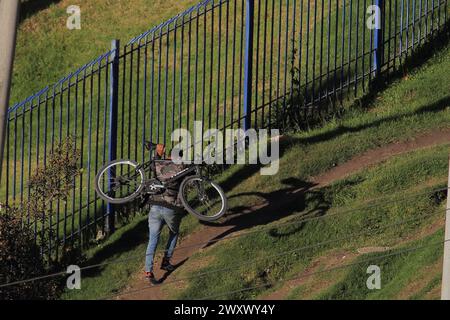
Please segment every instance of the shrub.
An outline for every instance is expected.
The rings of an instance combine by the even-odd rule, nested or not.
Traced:
[[[53,152],[49,155],[47,165],[36,169],[30,179],[28,185],[30,196],[26,202],[14,207],[1,206],[0,211],[0,284],[15,282],[44,275],[57,269],[61,264],[78,257],[72,254],[76,251],[64,250],[64,256],[58,261],[53,261],[51,253],[47,253],[42,249],[48,247],[48,243],[58,241],[54,236],[53,226],[49,222],[49,216],[53,214],[53,208],[56,201],[65,200],[74,186],[75,179],[81,172],[78,166],[79,152],[75,147],[74,139],[69,137],[60,144],[56,146]],[[48,278],[42,280],[27,282],[0,288],[0,299],[49,299],[57,297],[58,291],[58,279]],[[36,235],[29,225],[23,223],[20,217],[29,216],[38,222],[39,229]]]
[[[8,283],[27,279],[43,275],[47,273],[44,260],[36,243],[35,244],[33,231],[23,226],[19,214],[19,209],[15,208],[3,208],[0,214],[0,284]],[[0,299],[5,300],[28,299],[50,299],[56,296],[58,286],[54,279],[46,279],[37,281],[24,283],[0,288]]]
[[[81,172],[78,164],[80,155],[80,151],[75,148],[75,143],[73,137],[69,137],[55,147],[54,151],[49,155],[47,165],[36,169],[34,174],[30,178],[28,185],[30,192],[29,200],[24,204],[23,209],[32,217],[37,220],[40,226],[40,231],[38,235],[38,239],[41,247],[48,247],[48,243],[54,243],[59,240],[56,237],[55,226],[50,224],[50,216],[54,214],[56,201],[66,201],[68,196],[73,189],[75,180]],[[50,253],[47,257],[50,264],[55,264]]]

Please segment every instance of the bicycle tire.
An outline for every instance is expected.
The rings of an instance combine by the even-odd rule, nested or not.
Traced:
[[[97,194],[100,198],[108,203],[115,204],[123,204],[132,201],[139,196],[144,186],[145,174],[142,169],[137,169],[138,172],[141,178],[141,182],[138,188],[129,196],[122,198],[111,198],[104,192],[100,186],[101,182],[101,176],[105,173],[107,169],[119,164],[128,164],[136,168],[140,165],[138,163],[132,160],[123,159],[119,159],[110,162],[101,167],[98,172],[95,178],[94,188]]]
[[[184,179],[180,187],[180,198],[182,203],[184,207],[187,211],[195,216],[199,219],[205,221],[215,221],[222,217],[226,213],[228,206],[228,201],[226,196],[224,192],[220,186],[216,183],[212,181],[207,180],[200,176],[196,175],[195,176],[191,176]],[[198,212],[190,206],[186,198],[185,193],[185,189],[187,184],[193,180],[201,180],[206,181],[211,184],[212,187],[219,193],[222,203],[221,209],[218,213],[213,216],[205,216]]]

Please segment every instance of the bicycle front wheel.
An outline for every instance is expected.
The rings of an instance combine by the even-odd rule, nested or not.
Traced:
[[[142,169],[140,169],[137,162],[129,160],[114,160],[101,168],[98,173],[95,179],[95,189],[99,197],[109,203],[116,204],[122,204],[134,200],[141,192],[144,187],[145,174]]]
[[[215,183],[199,176],[192,176],[185,179],[180,186],[180,197],[183,204],[187,211],[195,216],[199,219],[205,221],[214,221],[225,215],[227,208],[227,199],[221,187]]]

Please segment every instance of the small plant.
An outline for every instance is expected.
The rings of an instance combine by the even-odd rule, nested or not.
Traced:
[[[300,71],[294,62],[296,61],[297,49],[294,48],[291,55],[290,62],[290,71],[292,85],[291,86],[291,91],[286,96],[279,99],[273,103],[270,109],[270,120],[269,127],[277,128],[284,132],[300,130],[304,128],[305,121],[304,108],[302,108],[305,99],[301,92]]]
[[[322,124],[337,115],[343,110],[337,104],[336,98],[331,96],[319,102],[310,103],[313,99],[312,95],[319,92],[319,86],[313,86],[309,83],[301,84],[301,71],[298,66],[297,48],[292,48],[289,64],[290,68],[289,70],[291,82],[291,86],[285,96],[280,97],[270,106],[270,114],[268,121],[265,125],[272,128],[277,128],[282,132],[293,132],[310,129],[312,127]],[[324,86],[329,86],[330,91],[330,84],[324,84]]]
[[[48,159],[48,163],[46,167],[37,168],[36,172],[31,177],[29,181],[29,187],[31,192],[29,204],[29,207],[34,209],[35,213],[51,208],[49,204],[53,201],[58,200],[66,200],[69,193],[74,187],[74,180],[81,172],[78,164],[80,155],[80,151],[75,148],[75,143],[73,137],[69,137],[64,141],[58,145],[50,155]]]
[[[41,247],[46,247],[49,243],[54,243],[59,240],[53,237],[56,233],[51,229],[55,226],[50,225],[50,221],[49,216],[53,215],[54,205],[56,201],[66,201],[71,190],[73,190],[75,180],[81,173],[79,166],[80,151],[75,148],[75,141],[72,137],[68,137],[63,142],[56,146],[54,150],[49,156],[47,165],[45,167],[37,168],[35,172],[30,178],[28,186],[30,189],[30,197],[23,209],[38,221],[41,226],[39,240]],[[50,253],[48,257],[50,265],[53,262]]]

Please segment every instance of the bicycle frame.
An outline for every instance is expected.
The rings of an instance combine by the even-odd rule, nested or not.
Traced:
[[[199,167],[194,165],[194,166],[189,167],[184,169],[168,179],[165,183],[165,184],[173,182],[179,179],[181,179],[190,174],[194,172],[197,174],[201,173],[200,172]]]
[[[121,204],[132,201],[139,197],[145,202],[150,199],[149,197],[160,195],[167,190],[178,188],[181,203],[187,211],[201,220],[208,221],[214,221],[226,213],[227,207],[227,198],[220,186],[209,179],[209,174],[208,170],[204,171],[204,166],[201,164],[191,164],[179,170],[173,170],[174,174],[168,178],[163,169],[164,181],[158,180],[161,178],[156,175],[156,171],[158,162],[168,161],[172,160],[152,159],[142,164],[137,163],[131,160],[119,159],[104,165],[96,175],[95,184],[95,188],[100,197],[107,202],[117,204]],[[101,178],[107,173],[109,180],[111,172],[114,177],[111,190],[104,191],[102,186],[106,185]],[[123,196],[121,191],[119,197],[114,196],[116,191],[124,185],[128,193]],[[213,208],[210,201],[221,204],[219,211],[210,212]],[[197,197],[194,208],[190,202],[191,196]],[[179,187],[171,184],[177,180],[182,180]],[[210,186],[207,188],[213,192],[215,197],[211,198],[212,194],[207,193],[205,186]],[[126,165],[130,169],[122,170],[121,165]],[[195,189],[193,194],[190,193],[192,185]],[[132,190],[131,195],[128,187],[137,188]],[[218,196],[221,200],[214,200]],[[200,203],[200,207],[196,208],[198,203]],[[119,171],[123,174],[116,175]],[[204,214],[204,210],[209,211]]]
[[[198,165],[194,165],[180,171],[165,181],[160,184],[152,184],[151,186],[155,188],[166,188],[166,185],[183,178],[193,173],[194,173],[198,175],[200,174],[200,169]],[[157,162],[166,162],[171,160],[150,160],[143,164],[138,166],[135,171],[137,171],[141,169],[145,172],[150,171],[150,169],[153,169],[153,174],[157,179],[156,173],[153,166],[152,165],[156,163]],[[147,178],[145,182],[151,181],[152,180]]]

